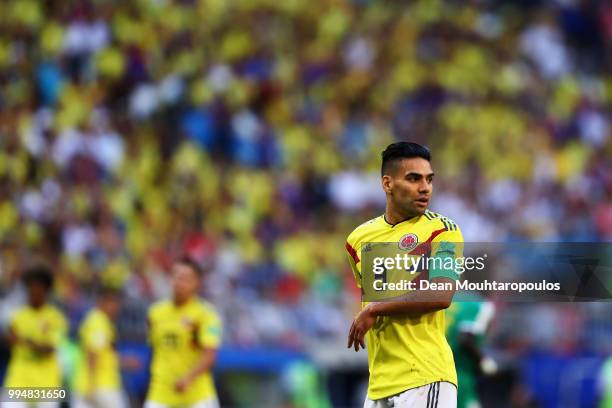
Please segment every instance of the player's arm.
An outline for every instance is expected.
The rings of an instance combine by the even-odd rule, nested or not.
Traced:
[[[216,360],[217,353],[217,349],[206,348],[202,348],[198,361],[194,368],[177,382],[175,386],[176,390],[180,392],[184,391],[189,385],[201,375],[211,370]]]
[[[483,356],[479,348],[476,343],[475,335],[469,332],[460,332],[458,336],[458,344],[461,349],[474,363],[479,364]]]
[[[27,337],[18,335],[18,334],[14,326],[14,320],[13,320],[10,326],[9,326],[7,339],[10,346],[12,347],[20,343],[25,345],[31,349],[35,352],[39,354],[47,354],[54,351],[54,349],[43,343],[37,342]],[[13,319],[17,319],[14,315]]]
[[[399,315],[411,317],[419,317],[425,314],[448,308],[451,304],[453,296],[455,292],[455,280],[444,277],[437,277],[430,280],[430,282],[440,288],[449,288],[447,289],[423,290],[417,290],[410,292],[397,301],[377,302],[368,304],[365,309],[375,317],[380,316],[395,316]]]
[[[39,354],[50,354],[55,352],[59,347],[66,335],[68,328],[67,322],[62,314],[58,312],[59,313],[54,314],[50,323],[52,328],[44,341],[37,341],[27,338],[21,340]]]
[[[39,342],[26,337],[19,336],[11,329],[9,332],[9,344],[13,346],[19,343],[21,343],[25,345],[35,352],[43,355],[52,353],[55,351],[55,347],[51,344]]]
[[[435,258],[441,259],[440,266],[429,271],[429,282],[435,284],[434,289],[415,290],[411,291],[397,299],[381,302],[370,303],[356,316],[349,331],[347,347],[354,347],[357,352],[360,346],[365,349],[365,334],[374,324],[378,316],[402,316],[415,318],[433,312],[445,309],[450,306],[456,288],[455,281],[459,278],[454,269],[454,260],[463,250],[454,243],[462,241],[461,233],[457,232],[453,235],[447,234],[441,238],[449,240],[445,242],[436,242]],[[445,267],[449,258],[451,267]]]
[[[54,348],[50,345],[38,342],[23,336],[18,336],[13,329],[9,329],[8,337],[8,341],[11,347],[16,345],[20,343],[25,345],[31,349],[35,352],[39,354],[47,354],[53,352]]]
[[[476,336],[470,332],[460,332],[458,342],[461,349],[474,363],[480,370],[483,375],[492,375],[496,373],[498,369],[498,363],[492,358],[483,353],[477,343]]]
[[[12,347],[16,345],[19,341],[19,339],[15,331],[12,327],[9,327],[7,336],[7,340],[8,342],[10,347]]]
[[[46,344],[37,342],[30,340],[26,340],[27,344],[38,353],[43,354],[50,354],[54,352],[55,350],[55,346],[51,344]]]
[[[374,324],[378,316],[396,316],[419,317],[425,314],[448,308],[450,306],[455,290],[455,280],[445,277],[437,277],[430,280],[440,287],[448,287],[448,289],[424,290],[413,291],[403,296],[401,300],[381,302],[376,302],[368,304],[354,319],[349,332],[347,348],[354,347],[357,352],[360,346],[365,349],[365,342],[364,338],[366,333]]]
[[[464,327],[460,327],[460,331],[458,341],[459,345],[464,353],[466,353],[485,375],[489,375],[494,374],[497,370],[497,364],[495,360],[483,353],[477,341],[477,335],[484,335],[489,325],[494,313],[495,309],[492,304],[486,302],[480,305],[480,310],[474,321],[464,325]]]
[[[86,395],[87,397],[91,396],[96,388],[96,375],[99,359],[100,351],[109,346],[110,336],[105,327],[100,325],[99,321],[91,319],[87,319],[84,323],[80,330],[81,343],[85,351],[86,373]]]
[[[369,314],[373,317],[384,316],[396,316],[419,317],[425,314],[445,309],[450,306],[456,289],[456,281],[460,278],[455,269],[456,259],[462,255],[463,249],[461,232],[457,231],[442,233],[440,241],[434,242],[435,248],[433,258],[432,268],[428,271],[428,278],[431,289],[422,289],[410,291],[396,299],[389,299],[389,301],[371,303],[363,310],[364,314]]]
[[[217,350],[221,343],[222,323],[216,312],[210,311],[203,316],[196,330],[200,355],[197,362],[192,369],[175,384],[175,387],[178,392],[182,392],[195,380],[201,375],[211,370],[216,362],[217,354]]]
[[[86,364],[87,368],[86,373],[87,373],[86,384],[86,397],[90,397],[93,393],[96,388],[95,380],[96,376],[95,374],[98,362],[98,355],[96,351],[88,349],[86,355]]]

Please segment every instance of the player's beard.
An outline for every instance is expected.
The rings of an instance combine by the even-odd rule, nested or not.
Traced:
[[[413,215],[411,216],[419,216],[424,214],[427,209],[427,207],[420,207],[412,204],[411,209]]]
[[[403,219],[407,219],[423,215],[427,208],[428,207],[420,207],[416,206],[413,200],[409,200],[411,201],[401,203],[397,208],[401,208],[401,215]]]

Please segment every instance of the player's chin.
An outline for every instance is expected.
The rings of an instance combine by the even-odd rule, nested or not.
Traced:
[[[413,212],[419,215],[423,215],[427,209],[428,207],[428,202],[419,201],[415,201],[413,204]]]

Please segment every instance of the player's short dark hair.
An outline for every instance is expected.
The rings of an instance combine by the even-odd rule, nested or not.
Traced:
[[[430,150],[426,147],[415,143],[402,141],[391,144],[382,152],[382,156],[381,175],[385,175],[392,171],[394,167],[400,160],[405,159],[419,157],[431,162],[431,155]]]
[[[48,291],[52,288],[54,279],[51,269],[47,265],[43,264],[36,264],[25,269],[23,275],[23,282],[26,287],[29,287],[31,284],[38,283],[42,284]]]
[[[202,268],[198,262],[194,260],[190,257],[186,255],[184,255],[176,259],[174,263],[184,265],[190,267],[197,276],[199,278],[201,278],[203,274]]]

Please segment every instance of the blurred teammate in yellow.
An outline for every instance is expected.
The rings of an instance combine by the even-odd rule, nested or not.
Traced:
[[[151,379],[145,408],[215,408],[219,406],[212,376],[210,372],[216,359],[216,351],[221,341],[221,321],[212,305],[198,298],[201,275],[199,266],[188,258],[181,258],[175,262],[172,268],[172,282],[173,298],[153,304],[149,312],[149,336],[153,351],[151,366]]]
[[[63,314],[55,307],[47,302],[53,285],[53,276],[51,271],[47,266],[37,265],[26,270],[23,279],[27,292],[28,304],[17,310],[12,317],[9,326],[9,342],[11,346],[11,356],[4,384],[5,388],[18,387],[62,387],[63,377],[58,354],[58,347],[66,336],[67,324]],[[13,402],[2,405],[8,407],[59,407],[59,402],[50,402],[28,403]]]
[[[81,354],[76,370],[74,389],[74,408],[100,408],[111,407],[122,408],[126,406],[122,390],[120,371],[120,362],[118,354],[115,349],[115,344],[117,337],[114,321],[120,312],[120,293],[112,289],[106,288],[101,291],[97,306],[88,313],[80,327],[79,331]]]

